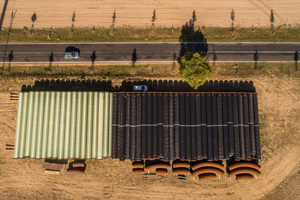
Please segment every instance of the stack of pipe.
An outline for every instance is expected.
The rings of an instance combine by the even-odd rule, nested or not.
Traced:
[[[47,158],[70,159],[74,158],[87,159],[93,158],[100,159],[112,155],[112,106],[113,98],[112,93],[106,92],[21,92],[19,96],[16,133],[14,158],[21,158],[25,157],[38,158]]]

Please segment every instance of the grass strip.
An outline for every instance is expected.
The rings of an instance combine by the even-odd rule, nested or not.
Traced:
[[[9,28],[4,28],[0,33],[0,43],[6,43],[9,33],[9,43],[19,43],[21,42],[26,43],[30,42],[35,43],[50,42],[48,43],[67,42],[178,42],[182,30],[180,27],[176,28],[162,27],[150,27],[142,28],[126,26],[118,27],[114,29],[108,28],[75,28],[73,31],[69,28],[54,28],[56,29],[49,28],[30,30],[26,26],[22,29],[13,29],[9,32]],[[201,30],[208,42],[300,42],[300,26],[295,27],[279,26],[275,28],[274,34],[269,28],[262,27],[260,28],[236,28],[236,32],[232,32],[231,28],[202,27]],[[194,29],[198,30],[199,26],[195,26]]]

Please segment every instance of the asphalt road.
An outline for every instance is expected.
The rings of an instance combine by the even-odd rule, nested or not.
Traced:
[[[191,51],[205,52],[211,62],[276,62],[285,61],[294,62],[299,60],[300,43],[246,43],[235,43],[225,42],[223,43],[49,43],[35,44],[31,43],[25,44],[0,44],[0,58],[1,62],[22,63],[47,63],[51,62],[56,63],[90,63],[93,61],[96,63],[125,63],[134,61],[139,62],[173,62],[178,60],[179,56],[183,54],[186,51]],[[73,60],[68,60],[64,58],[64,54],[66,48],[71,46],[78,48],[80,52],[80,56],[79,59]]]

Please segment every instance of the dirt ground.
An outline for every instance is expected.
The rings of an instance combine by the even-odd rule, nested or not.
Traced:
[[[13,151],[5,150],[5,144],[14,144],[17,110],[17,101],[9,101],[9,93],[0,93],[0,166],[0,199],[80,199],[84,198],[95,199],[103,198],[142,199],[148,198],[157,199],[257,199],[266,198],[267,193],[273,193],[277,186],[289,177],[294,177],[300,172],[300,125],[299,121],[300,115],[300,76],[292,77],[286,75],[278,76],[270,74],[266,76],[256,76],[250,79],[241,79],[253,81],[258,93],[259,103],[261,138],[262,147],[261,174],[258,179],[250,182],[239,182],[231,180],[227,175],[218,180],[203,182],[193,180],[189,176],[188,180],[178,180],[170,174],[166,178],[150,180],[145,180],[138,175],[131,175],[131,165],[129,161],[121,162],[109,158],[102,160],[88,160],[86,173],[82,175],[45,175],[42,169],[43,160],[25,159],[13,159]],[[216,76],[220,80],[236,80],[236,76]],[[30,84],[24,80],[18,83],[20,87],[23,83]],[[299,175],[297,180],[299,184]]]
[[[299,24],[300,18],[299,12],[300,8],[300,1],[296,0],[288,0],[284,1],[276,0],[202,0],[187,0],[150,0],[146,1],[136,0],[129,0],[125,1],[119,0],[92,0],[76,1],[66,0],[62,1],[58,0],[9,0],[3,26],[8,27],[10,23],[11,16],[11,12],[17,10],[12,27],[22,28],[26,26],[30,28],[32,24],[31,17],[36,11],[37,19],[34,24],[35,28],[49,27],[71,27],[73,10],[76,12],[75,23],[75,27],[85,27],[100,26],[109,27],[112,23],[112,16],[115,9],[116,11],[116,25],[121,26],[125,25],[146,27],[151,25],[151,19],[155,8],[157,19],[154,23],[158,26],[165,26],[170,27],[173,25],[176,27],[181,26],[191,19],[193,10],[196,10],[197,18],[196,24],[203,26],[224,27],[231,27],[230,13],[233,8],[235,11],[235,25],[239,25],[243,27],[258,26],[270,26],[270,10],[273,9],[275,13],[275,25],[286,24],[294,25]],[[1,11],[5,0],[0,1]]]

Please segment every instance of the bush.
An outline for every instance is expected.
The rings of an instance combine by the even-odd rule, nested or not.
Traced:
[[[179,70],[179,72],[181,76],[190,86],[196,90],[197,88],[205,83],[207,78],[211,77],[213,75],[213,71],[209,64],[208,60],[206,56],[203,56],[198,53],[186,52],[181,58],[181,66]]]

